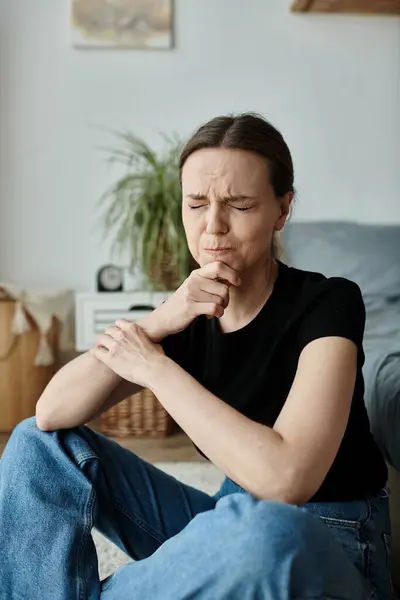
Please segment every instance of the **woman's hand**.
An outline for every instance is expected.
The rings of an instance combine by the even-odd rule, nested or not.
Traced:
[[[144,387],[148,387],[151,371],[164,354],[162,347],[153,343],[142,329],[136,324],[126,320],[122,319],[116,321],[116,324],[106,329],[105,333],[99,336],[97,346],[89,351],[90,354],[102,362],[122,378],[126,380]]]
[[[209,317],[221,317],[229,302],[229,287],[234,286],[239,286],[241,282],[238,273],[223,262],[214,261],[192,272],[175,293],[171,296],[149,316],[149,321],[156,319],[163,329],[163,337],[183,331],[196,317],[203,314]]]

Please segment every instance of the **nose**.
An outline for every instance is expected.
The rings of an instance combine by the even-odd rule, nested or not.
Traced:
[[[228,233],[227,232],[229,228],[226,218],[224,214],[224,206],[220,203],[211,203],[209,208],[206,212],[206,233],[213,235]]]

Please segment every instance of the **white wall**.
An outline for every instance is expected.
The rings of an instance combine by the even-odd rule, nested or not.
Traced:
[[[106,169],[100,147],[114,142],[105,129],[131,129],[157,146],[160,142],[157,131],[189,133],[208,117],[231,111],[256,110],[270,118],[282,131],[293,152],[299,196],[295,215],[297,219],[355,219],[368,222],[400,222],[400,20],[395,17],[327,15],[291,15],[288,0],[176,0],[176,48],[172,51],[75,50],[70,45],[68,0],[0,0],[0,278],[33,287],[69,286],[79,290],[94,290],[94,271],[109,258],[108,245],[102,245],[94,220],[96,201],[115,176]]]

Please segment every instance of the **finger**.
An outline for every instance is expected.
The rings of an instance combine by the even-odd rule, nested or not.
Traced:
[[[211,302],[203,302],[205,303],[195,302],[194,307],[196,312],[196,316],[205,315],[210,318],[215,317],[219,318],[223,316],[224,312],[224,307],[217,303]]]
[[[107,328],[104,333],[109,336],[118,341],[123,340],[121,339],[125,336],[125,332],[122,329],[115,325],[114,325]]]
[[[115,342],[114,338],[109,335],[105,333],[104,334],[100,334],[97,339],[97,347],[101,346],[107,349],[108,350],[112,349],[111,348],[115,343]]]
[[[89,353],[94,357],[102,362],[106,362],[107,359],[109,355],[109,351],[103,347],[97,346],[97,347],[90,349]]]
[[[133,322],[126,319],[119,319],[115,321],[115,325],[119,328],[125,331],[131,328],[134,324]]]
[[[217,301],[221,303],[225,308],[228,306],[230,297],[229,292],[229,285],[201,277],[199,278],[200,282],[200,290],[196,296],[196,301],[212,302]],[[204,297],[200,298],[200,292],[207,293],[208,297]],[[216,298],[220,298],[222,300],[216,300]]]
[[[118,333],[113,333],[113,337],[117,342],[121,342],[125,340],[130,344],[146,343],[147,342],[152,343],[152,342],[144,330],[138,325],[134,322],[130,322],[125,320],[120,321],[124,321],[123,327],[125,327],[125,331],[117,328]]]
[[[229,285],[238,286],[241,284],[239,273],[226,264],[220,261],[215,261],[205,265],[201,268],[195,271],[195,273],[202,277],[209,279],[226,281]]]
[[[229,302],[229,294],[227,297],[226,293],[224,296],[216,295],[206,291],[200,289],[194,294],[189,294],[188,299],[191,304],[202,303],[215,303],[220,305],[226,308]]]
[[[145,330],[137,324],[133,324],[133,328],[131,332],[127,338],[137,347],[145,348],[149,349],[155,345],[153,341],[149,336]]]

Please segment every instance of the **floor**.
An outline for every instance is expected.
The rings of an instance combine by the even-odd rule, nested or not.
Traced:
[[[196,450],[190,439],[182,432],[163,438],[139,438],[135,437],[117,438],[112,438],[122,446],[127,448],[145,460],[152,463],[157,462],[189,462],[193,461],[204,462],[205,460]],[[9,434],[4,433],[0,433],[0,457],[9,438]],[[99,422],[93,421],[88,425],[98,431],[100,427]]]

